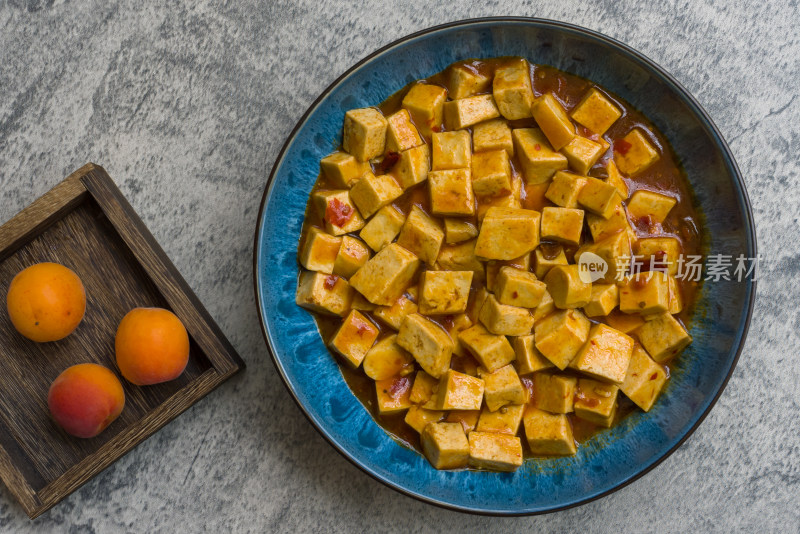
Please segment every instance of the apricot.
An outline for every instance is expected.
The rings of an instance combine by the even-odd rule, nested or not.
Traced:
[[[185,369],[188,362],[190,346],[188,333],[179,318],[170,311],[159,308],[135,308],[122,319],[116,334],[115,345],[117,364],[123,377],[135,385],[151,385],[166,382],[177,378]]]
[[[125,406],[125,397],[121,382],[111,370],[98,364],[87,363],[72,366],[63,371],[51,385],[48,396],[48,406],[53,418],[67,433],[80,438],[89,438],[97,436],[119,416]]]
[[[29,267],[17,274],[11,282],[7,296],[7,308],[12,323],[19,333],[35,342],[47,342],[61,340],[73,332],[83,319],[86,307],[86,297],[84,287],[80,279],[73,271],[62,265],[54,263],[40,263]]]

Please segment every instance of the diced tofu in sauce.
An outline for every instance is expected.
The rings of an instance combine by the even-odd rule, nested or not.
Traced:
[[[682,254],[699,252],[702,234],[682,173],[660,134],[636,110],[596,86],[547,67],[530,65],[525,59],[460,61],[439,75],[416,83],[383,105],[351,110],[344,114],[342,148],[321,159],[319,183],[312,192],[298,254],[301,267],[295,302],[317,316],[329,348],[339,356],[345,376],[362,376],[349,382],[386,428],[420,449],[435,469],[478,469],[513,471],[523,464],[522,440],[533,457],[573,455],[588,432],[610,427],[631,409],[652,410],[670,377],[667,367],[692,340],[686,327],[698,287],[681,280],[677,265]],[[605,262],[608,270],[588,281],[578,262],[589,252]]]

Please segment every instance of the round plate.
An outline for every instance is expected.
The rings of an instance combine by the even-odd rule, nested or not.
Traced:
[[[565,23],[537,19],[493,18],[463,21],[436,27],[400,39],[363,59],[327,88],[300,120],[279,155],[267,183],[259,215],[255,246],[255,284],[263,331],[277,369],[295,400],[319,432],[350,461],[383,483],[410,496],[455,510],[496,515],[536,514],[573,506],[601,497],[645,474],[672,452],[698,427],[721,393],[734,368],[746,335],[754,299],[755,281],[704,283],[691,326],[692,344],[680,357],[667,388],[649,414],[637,411],[610,430],[601,432],[580,447],[575,457],[527,460],[515,473],[434,470],[420,454],[397,443],[374,420],[348,388],[333,357],[328,352],[310,314],[294,304],[298,273],[297,246],[308,196],[319,172],[319,160],[339,146],[344,113],[350,109],[376,105],[410,82],[433,75],[459,59],[522,56],[535,63],[547,64],[596,82],[640,109],[667,136],[684,166],[706,224],[710,254],[757,256],[751,209],[743,181],[729,149],[706,112],[676,80],[642,54],[606,36]]]

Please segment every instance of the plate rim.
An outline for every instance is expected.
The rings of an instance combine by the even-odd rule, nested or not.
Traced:
[[[355,63],[328,85],[307,108],[287,137],[274,162],[264,187],[256,224],[253,253],[253,281],[261,331],[271,359],[292,399],[315,430],[340,454],[358,469],[384,485],[408,497],[449,510],[476,515],[498,517],[513,517],[543,515],[573,508],[602,498],[626,487],[649,473],[669,457],[689,439],[709,414],[721,396],[734,372],[744,348],[753,313],[758,280],[750,279],[748,301],[745,308],[746,313],[737,330],[740,334],[732,363],[718,390],[698,419],[673,446],[638,472],[605,491],[558,506],[532,511],[472,509],[418,493],[383,477],[353,457],[330,436],[326,429],[317,423],[297,396],[271,343],[262,306],[262,295],[259,283],[259,253],[266,205],[271,195],[274,179],[287,150],[310,115],[330,92],[344,80],[366,63],[390,49],[422,36],[447,29],[492,23],[521,23],[552,27],[577,33],[603,42],[636,59],[668,82],[690,107],[712,135],[735,179],[736,191],[743,204],[748,251],[753,259],[758,257],[754,215],[744,179],[731,150],[712,118],[697,100],[677,79],[647,56],[628,45],[604,34],[575,24],[552,19],[515,16],[499,16],[462,19],[426,28],[399,38],[379,48]]]

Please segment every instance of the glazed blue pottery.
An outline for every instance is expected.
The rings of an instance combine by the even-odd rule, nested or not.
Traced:
[[[528,459],[516,473],[434,470],[423,456],[395,441],[376,423],[347,386],[333,357],[328,352],[310,314],[294,304],[298,268],[296,252],[308,196],[319,172],[319,160],[339,146],[344,113],[350,109],[376,105],[412,81],[433,75],[459,59],[519,56],[590,79],[617,94],[642,111],[671,142],[684,167],[705,221],[709,254],[756,257],[755,230],[744,184],[730,151],[708,115],[685,89],[653,62],[627,46],[595,32],[560,22],[532,19],[471,19],[437,27],[401,39],[365,58],[339,78],[317,99],[299,122],[280,153],[268,181],[259,216],[255,244],[255,286],[264,334],[275,364],[290,393],[318,431],[349,460],[386,485],[421,500],[461,511],[502,515],[536,514],[575,506],[610,493],[648,472],[684,442],[709,412],[732,373],[742,347],[754,301],[755,281],[724,281],[704,283],[690,331],[695,341],[677,361],[667,388],[649,414],[637,410],[613,429],[599,433],[581,446],[574,458]]]

